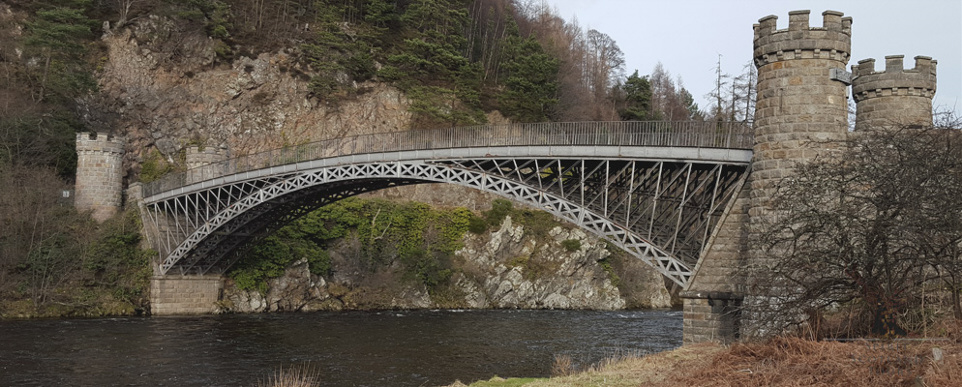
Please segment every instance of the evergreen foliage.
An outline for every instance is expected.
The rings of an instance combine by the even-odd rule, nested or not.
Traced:
[[[26,68],[26,75],[32,86],[34,100],[41,101],[49,99],[64,102],[96,88],[96,84],[90,72],[90,67],[85,59],[96,22],[84,15],[91,3],[86,0],[61,0],[41,5],[31,20],[26,23],[25,34],[23,41],[24,53],[29,59]]]
[[[543,122],[549,120],[558,101],[557,96],[558,90],[557,77],[560,65],[559,60],[545,53],[539,43],[533,38],[522,38],[515,28],[505,40],[502,59],[505,72],[504,89],[499,96],[500,108],[505,115],[518,122]]]
[[[454,252],[461,247],[461,240],[468,227],[473,214],[465,208],[436,209],[418,202],[399,203],[383,200],[369,200],[349,198],[328,205],[306,215],[257,244],[249,255],[236,264],[229,274],[241,289],[267,290],[267,280],[281,276],[286,267],[300,259],[306,259],[312,274],[325,276],[331,274],[332,260],[326,249],[345,239],[357,240],[361,247],[358,264],[371,272],[383,267],[399,267],[407,280],[423,285],[431,292],[446,286],[453,273]]]
[[[640,76],[636,69],[633,74],[628,77],[622,87],[624,93],[625,105],[620,112],[621,119],[625,121],[642,121],[653,120],[656,116],[652,109],[651,101],[652,99],[652,88],[647,76]]]
[[[524,226],[525,234],[541,238],[547,237],[549,230],[562,224],[547,212],[524,208],[516,210],[509,200],[494,199],[491,209],[478,216],[464,208],[440,209],[416,202],[395,202],[379,199],[347,198],[313,211],[256,244],[228,273],[240,289],[264,292],[268,291],[268,280],[282,276],[285,269],[298,260],[306,259],[312,274],[326,276],[332,275],[333,260],[327,250],[347,241],[355,241],[360,248],[353,264],[372,272],[386,268],[400,268],[403,279],[424,286],[433,296],[444,292],[457,269],[454,253],[462,247],[462,239],[467,231],[480,234],[492,227],[497,228],[510,215],[515,222]],[[571,252],[581,248],[580,240],[568,240],[562,245]]]

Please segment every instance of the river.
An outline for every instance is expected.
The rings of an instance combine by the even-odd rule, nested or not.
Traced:
[[[548,377],[555,355],[569,355],[576,363],[589,364],[616,354],[658,352],[681,345],[682,321],[681,311],[529,311],[481,310],[477,311],[406,311],[231,315],[166,318],[125,318],[0,321],[0,386],[253,386],[265,381],[279,369],[306,365],[322,376],[324,386],[434,386],[448,384],[457,379],[466,382],[498,376]]]

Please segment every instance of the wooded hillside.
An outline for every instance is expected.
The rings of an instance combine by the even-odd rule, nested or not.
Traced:
[[[584,30],[576,23],[563,20],[545,2],[521,0],[8,0],[0,5],[0,297],[24,300],[35,308],[53,303],[90,305],[109,299],[140,306],[146,299],[145,255],[140,252],[135,216],[95,226],[84,214],[78,214],[61,195],[70,188],[76,166],[75,137],[79,131],[119,131],[94,119],[84,102],[98,95],[98,76],[110,58],[101,36],[150,22],[172,23],[174,34],[154,37],[169,63],[188,56],[184,39],[199,36],[214,43],[215,56],[210,66],[229,68],[236,59],[285,50],[299,65],[285,71],[309,81],[311,102],[334,106],[364,90],[357,85],[371,81],[389,84],[403,91],[410,100],[414,127],[429,128],[486,123],[488,112],[497,111],[514,122],[609,120],[683,120],[706,119],[686,89],[659,65],[648,77],[635,72],[626,78],[624,56],[614,39],[598,30]],[[71,282],[89,290],[80,302],[74,295],[59,294],[57,289]],[[135,172],[126,179],[137,181]],[[712,116],[723,117],[716,108]]]

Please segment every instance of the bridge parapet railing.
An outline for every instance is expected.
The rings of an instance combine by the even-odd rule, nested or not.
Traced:
[[[753,133],[750,125],[739,122],[707,122],[691,121],[675,122],[653,121],[621,121],[617,122],[587,122],[487,125],[425,130],[414,130],[362,135],[331,139],[291,146],[243,156],[169,175],[144,185],[145,197],[182,187],[193,182],[188,179],[192,176],[220,176],[307,161],[357,154],[456,148],[528,146],[563,146],[567,145],[596,146],[692,147],[703,148],[752,149]]]

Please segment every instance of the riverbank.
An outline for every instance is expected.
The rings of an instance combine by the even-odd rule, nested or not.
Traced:
[[[821,341],[782,337],[761,343],[738,343],[727,347],[709,343],[686,346],[670,351],[645,356],[624,358],[605,362],[580,373],[543,379],[507,379],[495,378],[470,384],[471,387],[488,387],[635,386],[800,386],[804,385],[847,386],[939,386],[962,385],[962,337],[957,333],[962,332],[958,326],[944,338],[887,340]],[[463,383],[457,382],[447,387],[465,387]]]

